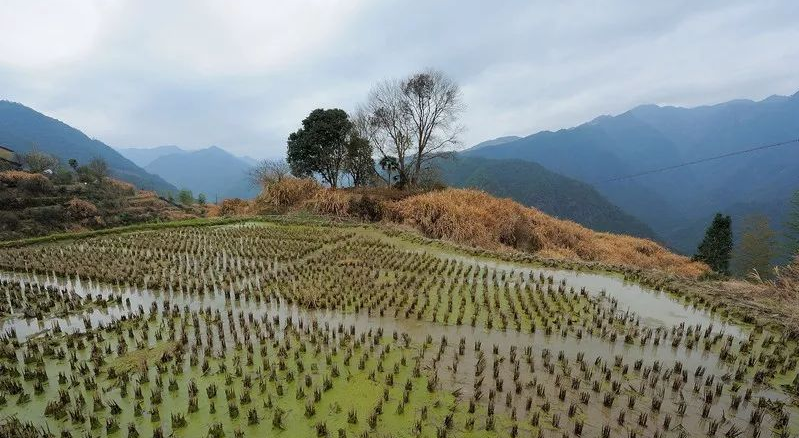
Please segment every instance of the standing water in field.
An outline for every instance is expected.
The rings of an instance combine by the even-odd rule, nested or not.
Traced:
[[[797,429],[792,398],[797,361],[796,346],[771,333],[745,330],[666,296],[610,276],[553,270],[415,247],[356,229],[279,225],[247,225],[163,230],[3,250],[0,257],[5,337],[0,380],[4,412],[39,427],[93,437],[124,433],[128,436],[258,436],[283,429],[291,436],[356,436],[391,433],[396,436],[511,436],[544,433],[589,436],[639,436],[754,435]]]

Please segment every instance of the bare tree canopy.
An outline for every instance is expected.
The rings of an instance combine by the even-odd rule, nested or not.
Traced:
[[[422,171],[430,160],[453,151],[459,146],[458,135],[462,129],[457,124],[458,118],[464,107],[459,86],[442,72],[435,70],[429,70],[413,74],[403,80],[390,80],[379,83],[372,88],[367,101],[357,112],[354,123],[360,135],[370,140],[383,157],[396,157],[400,184],[416,184]]]
[[[267,185],[281,181],[289,176],[291,172],[290,166],[288,164],[285,160],[277,159],[266,159],[259,162],[248,171],[248,178],[252,186],[257,187],[263,187]]]
[[[59,162],[57,158],[44,152],[41,152],[35,148],[32,148],[29,152],[23,153],[18,155],[21,162],[31,173],[40,173],[48,169],[55,169]]]

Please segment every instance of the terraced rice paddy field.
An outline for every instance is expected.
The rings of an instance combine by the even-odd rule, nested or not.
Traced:
[[[614,275],[555,270],[468,254],[444,245],[428,245],[398,233],[369,228],[257,222],[231,225],[159,229],[0,249],[0,315],[3,319],[0,353],[0,436],[110,437],[414,437],[540,437],[743,437],[792,436],[799,428],[793,396],[797,387],[797,343],[778,329],[738,324],[705,304],[640,287]]]

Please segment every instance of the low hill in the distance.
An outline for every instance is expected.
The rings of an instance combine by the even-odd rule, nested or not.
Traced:
[[[212,146],[207,148],[198,150],[187,150],[179,149],[170,153],[162,153],[144,165],[145,170],[151,173],[159,175],[178,188],[191,190],[195,196],[201,193],[205,194],[209,202],[230,198],[251,198],[258,194],[258,190],[250,184],[247,174],[251,167],[249,163],[216,146]],[[134,154],[139,153],[138,160],[143,160],[142,149],[137,149]],[[176,147],[160,147],[158,152],[164,152]],[[129,154],[131,149],[121,150],[122,154]]]
[[[743,214],[767,213],[773,227],[779,230],[785,219],[781,212],[786,212],[789,196],[799,188],[799,147],[796,143],[619,181],[606,181],[613,178],[731,153],[755,147],[799,138],[799,93],[790,96],[773,96],[762,101],[736,100],[715,105],[687,108],[651,105],[641,106],[616,116],[603,116],[574,128],[541,132],[519,139],[472,149],[464,153],[469,156],[499,159],[518,159],[536,162],[551,170],[593,185],[614,204],[648,224],[669,245],[685,253],[694,251],[705,227],[693,224],[706,221],[716,211],[737,213],[733,221],[740,221]]]
[[[18,153],[25,153],[33,148],[57,157],[65,166],[69,159],[73,158],[84,164],[95,158],[102,158],[107,162],[114,177],[133,184],[138,188],[160,192],[174,192],[176,188],[160,177],[149,173],[101,141],[90,138],[82,132],[60,121],[40,113],[19,103],[0,100],[0,145],[8,146]]]
[[[480,189],[498,197],[510,198],[526,206],[534,207],[548,214],[559,218],[571,220],[594,230],[625,234],[658,240],[655,232],[648,226],[610,202],[596,190],[586,183],[553,172],[534,162],[522,160],[499,160],[480,158],[459,154],[452,159],[441,160],[436,163],[443,181],[448,185],[455,187]]]
[[[117,148],[117,151],[125,157],[132,161],[137,165],[143,168],[145,167],[160,157],[172,154],[182,154],[188,152],[183,149],[175,145],[167,145],[148,148]]]

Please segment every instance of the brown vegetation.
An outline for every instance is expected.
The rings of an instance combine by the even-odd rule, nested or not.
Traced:
[[[414,229],[426,237],[445,240],[489,250],[519,250],[546,258],[587,261],[643,269],[655,269],[687,277],[697,277],[709,271],[707,266],[671,252],[650,240],[593,231],[573,222],[557,219],[508,199],[499,199],[481,191],[461,189],[450,189],[420,193],[409,193],[391,189],[374,189],[336,190],[326,189],[313,180],[290,178],[266,186],[261,195],[250,204],[245,205],[239,200],[236,208],[223,209],[222,215],[285,213],[296,209],[336,218],[353,218],[394,223]]]
[[[799,272],[799,256],[796,256],[791,264],[775,269],[774,279],[767,281],[763,281],[756,276],[750,277],[749,281],[737,280],[697,282],[681,285],[683,290],[691,292],[721,303],[732,304],[751,322],[757,321],[761,322],[770,321],[787,327],[795,333],[799,333]]]
[[[658,269],[677,274],[695,277],[707,271],[707,266],[670,252],[656,243],[650,240],[593,231],[570,221],[556,219],[533,208],[529,208],[508,199],[499,199],[480,191],[460,189],[449,189],[415,196],[389,205],[391,220],[417,229],[428,237],[448,239],[460,243],[491,249],[513,248],[551,258],[601,262],[613,265],[626,265],[646,269]]]

